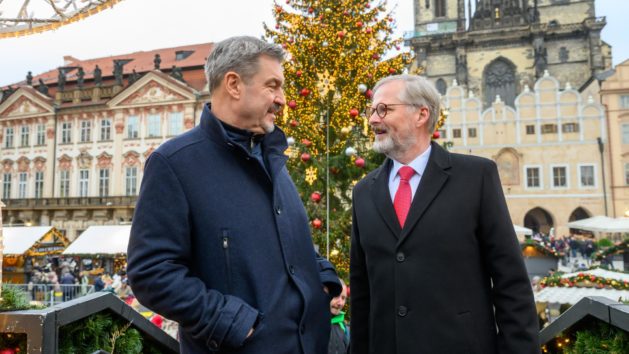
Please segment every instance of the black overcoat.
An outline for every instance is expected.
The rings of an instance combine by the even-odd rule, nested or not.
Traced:
[[[539,352],[537,318],[532,291],[502,190],[495,163],[487,159],[450,153],[433,142],[430,157],[414,198],[404,228],[399,227],[387,184],[392,161],[387,159],[382,166],[370,173],[355,186],[353,193],[353,227],[350,270],[352,324],[351,347],[352,354],[434,354],[443,353],[510,354]]]

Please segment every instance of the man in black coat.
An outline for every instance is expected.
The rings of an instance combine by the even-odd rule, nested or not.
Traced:
[[[369,122],[375,134],[374,149],[389,156],[382,166],[370,173],[355,186],[353,193],[353,215],[350,274],[352,322],[351,354],[392,354],[445,353],[510,354],[539,353],[537,316],[532,292],[502,190],[495,162],[483,158],[449,153],[430,140],[439,116],[439,96],[434,86],[421,76],[399,75],[383,79],[375,87]]]
[[[181,353],[295,354],[322,354],[326,352],[330,328],[328,301],[342,290],[336,274],[329,261],[317,256],[312,243],[307,215],[285,166],[286,137],[274,124],[275,117],[284,105],[282,61],[285,53],[279,47],[251,37],[234,37],[216,44],[207,61],[206,70],[211,96],[211,104],[204,107],[199,126],[161,145],[147,160],[128,247],[128,278],[139,303],[180,324]]]

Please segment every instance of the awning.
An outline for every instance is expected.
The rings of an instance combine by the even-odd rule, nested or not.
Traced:
[[[603,288],[601,289],[594,287],[571,287],[549,286],[534,294],[536,302],[543,302],[567,304],[576,304],[578,301],[587,296],[603,296],[615,301],[629,301],[629,290],[624,290]],[[562,278],[569,278],[577,276],[580,274],[588,275],[592,275],[603,278],[616,280],[621,282],[625,281],[629,281],[629,274],[597,268],[595,269],[578,272],[570,273],[562,275]]]
[[[629,232],[629,218],[612,218],[605,216],[595,216],[590,218],[570,222],[566,225],[570,228],[596,232],[619,233],[625,232]]]
[[[63,253],[67,255],[101,255],[106,254],[111,255],[122,254],[126,254],[128,245],[131,227],[130,225],[111,225],[107,226],[90,226],[82,233],[76,239]]]
[[[513,226],[516,233],[516,234],[521,235],[532,235],[533,233],[533,231],[531,229],[517,225],[514,224]]]
[[[2,227],[3,239],[3,255],[22,255],[36,246],[34,251],[42,253],[53,252],[60,252],[68,242],[53,226],[32,226],[30,227],[25,226],[21,227]]]

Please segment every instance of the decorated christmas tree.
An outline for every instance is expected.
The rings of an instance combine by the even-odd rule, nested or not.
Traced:
[[[300,193],[309,215],[315,244],[322,255],[326,255],[335,264],[340,275],[347,279],[349,267],[349,251],[351,227],[351,189],[366,173],[379,165],[385,158],[370,151],[371,138],[367,122],[366,109],[370,104],[373,84],[385,76],[402,73],[413,60],[411,53],[399,52],[402,39],[392,39],[394,20],[391,13],[387,12],[384,1],[380,2],[361,0],[327,0],[309,1],[287,0],[286,5],[276,3],[274,11],[276,28],[265,27],[267,39],[282,45],[290,56],[284,67],[286,82],[285,90],[287,105],[280,124],[289,138],[289,169]]]

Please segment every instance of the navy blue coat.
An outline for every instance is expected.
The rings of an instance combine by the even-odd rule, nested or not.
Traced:
[[[329,315],[330,296],[340,293],[341,288],[332,265],[316,254],[312,243],[307,215],[294,185],[285,167],[286,136],[278,129],[263,138],[262,147],[268,170],[246,149],[228,136],[223,126],[206,105],[199,126],[165,143],[152,153],[146,163],[140,194],[136,207],[128,250],[128,276],[135,295],[143,305],[180,324],[180,345],[183,353],[198,353],[209,352],[230,353],[317,354],[326,352],[330,330]],[[323,290],[324,283],[332,290],[329,297]],[[246,339],[249,329],[255,326],[255,334]]]

